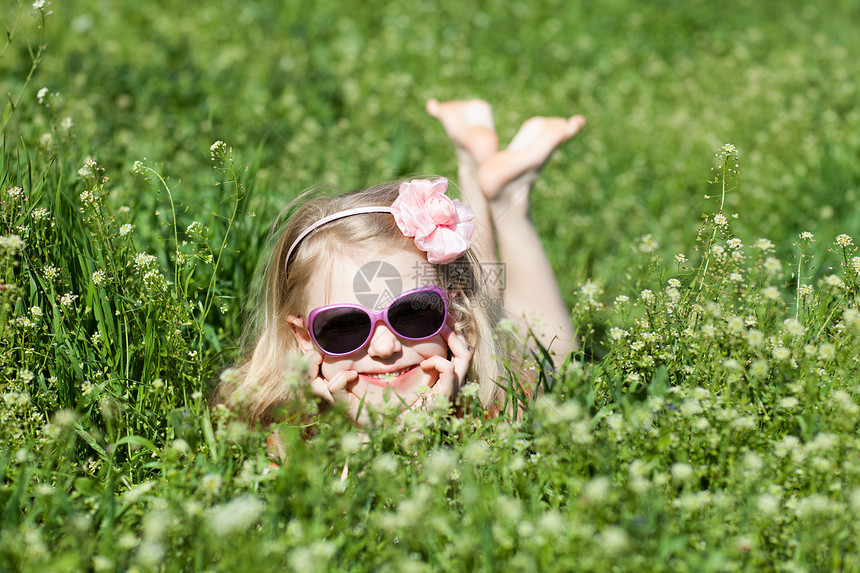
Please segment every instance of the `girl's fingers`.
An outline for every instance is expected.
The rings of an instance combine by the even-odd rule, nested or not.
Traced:
[[[457,332],[443,329],[443,335],[446,339],[448,346],[451,351],[451,361],[453,364],[460,383],[464,381],[470,367],[472,358],[475,350],[467,343],[464,335]]]
[[[440,356],[431,356],[420,363],[419,367],[426,372],[429,372],[435,370],[440,374],[445,373],[452,373],[454,370],[454,366],[452,362]]]
[[[327,381],[319,377],[316,377],[311,380],[310,385],[311,391],[313,395],[330,403],[334,403],[334,399],[327,387]]]
[[[314,395],[332,404],[338,399],[343,398],[342,394],[349,393],[345,391],[347,384],[357,378],[357,371],[347,370],[338,373],[329,381],[319,376],[311,380],[311,390]]]
[[[344,390],[349,382],[357,379],[358,375],[356,371],[352,370],[346,370],[336,374],[328,384],[327,387],[329,392],[334,395]]]
[[[445,395],[449,400],[453,400],[459,389],[460,379],[453,363],[440,356],[434,356],[423,360],[420,366],[425,372],[430,372],[435,371],[437,374],[437,381],[433,386],[428,397],[435,395]],[[413,405],[419,401],[416,395],[416,400],[411,402]]]
[[[347,416],[355,425],[360,427],[367,426],[370,422],[369,414],[367,408],[367,404],[359,397],[351,392],[345,390],[337,394],[339,399],[343,405]]]
[[[319,372],[323,357],[320,353],[315,350],[311,350],[304,353],[303,356],[307,363],[307,368],[308,374],[311,378],[315,378],[319,376]]]

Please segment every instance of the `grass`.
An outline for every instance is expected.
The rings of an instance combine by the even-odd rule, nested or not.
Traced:
[[[2,121],[0,238],[0,569],[28,571],[129,570],[567,570],[857,570],[860,485],[857,390],[860,317],[856,308],[860,115],[857,110],[857,9],[851,2],[783,3],[778,14],[765,4],[723,3],[413,3],[364,2],[360,8],[325,2],[162,4],[67,2],[36,9],[25,3],[0,8],[8,39],[0,44],[0,90],[9,97]],[[265,434],[205,405],[213,381],[236,357],[245,295],[275,213],[302,189],[323,183],[350,189],[413,173],[454,174],[454,157],[442,131],[423,111],[423,100],[475,97],[491,100],[503,141],[530,115],[583,113],[588,127],[552,159],[533,194],[533,213],[587,351],[540,373],[546,392],[519,422],[413,411],[372,431],[366,445],[339,415],[319,417],[312,441],[297,424],[280,427],[291,461],[275,471],[266,458]]]

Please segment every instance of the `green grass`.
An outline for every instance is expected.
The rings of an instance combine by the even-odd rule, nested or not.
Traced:
[[[187,4],[170,0],[155,6],[133,2],[55,2],[34,17],[29,3],[0,8],[9,41],[0,41],[0,92],[7,96],[0,161],[0,569],[28,571],[129,570],[444,570],[857,570],[860,499],[858,356],[860,337],[857,248],[840,234],[859,237],[860,113],[857,109],[860,10],[852,2],[807,3],[606,2],[422,3],[306,1]],[[246,293],[275,214],[300,191],[324,183],[348,190],[411,174],[455,175],[455,158],[440,126],[422,111],[427,97],[490,100],[503,141],[529,116],[583,113],[588,126],[552,158],[533,194],[533,214],[588,352],[543,374],[547,392],[519,422],[412,412],[373,431],[366,446],[339,415],[321,417],[312,441],[287,422],[281,428],[291,461],[277,471],[267,466],[263,430],[252,430],[205,403],[217,374],[236,359]],[[209,151],[221,139],[229,149]]]

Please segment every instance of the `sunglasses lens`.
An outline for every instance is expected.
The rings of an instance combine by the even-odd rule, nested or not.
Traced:
[[[394,302],[389,309],[387,314],[388,320],[394,330],[402,337],[412,339],[429,338],[440,331],[446,318],[446,310],[444,300],[440,294],[432,291],[420,291],[405,296]]]
[[[359,349],[367,339],[370,333],[371,325],[370,317],[362,311],[352,308],[334,308],[322,312],[314,318],[312,327],[314,336],[321,349],[332,354],[347,354]]]

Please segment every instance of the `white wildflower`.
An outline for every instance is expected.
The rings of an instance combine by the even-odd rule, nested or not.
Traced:
[[[199,487],[204,493],[212,495],[217,494],[220,490],[222,483],[222,477],[218,474],[209,473],[202,477],[199,482]]]
[[[84,207],[90,208],[98,204],[98,196],[93,192],[89,190],[86,190],[81,192],[79,196],[80,200]]]
[[[652,253],[658,250],[659,244],[654,238],[651,234],[647,234],[639,238],[639,243],[638,248],[640,252],[645,253]]]
[[[186,229],[186,234],[190,236],[194,236],[202,234],[203,227],[198,221],[194,221],[188,225]]]
[[[834,345],[830,343],[824,343],[819,347],[818,352],[819,357],[824,361],[829,361],[834,359],[836,355],[836,349]]]
[[[580,290],[583,295],[590,301],[594,301],[595,297],[600,296],[603,292],[603,290],[599,283],[594,282],[589,278],[582,286]]]
[[[770,369],[770,365],[767,360],[761,359],[755,359],[751,364],[749,369],[750,375],[756,378],[763,378],[769,373]]]
[[[60,269],[59,269],[53,265],[47,265],[42,268],[42,273],[50,282],[56,278],[60,275]]]
[[[133,231],[134,227],[134,225],[127,223],[121,226],[119,230],[119,235],[123,237],[128,235]]]
[[[804,326],[796,319],[790,318],[783,321],[783,326],[786,332],[790,335],[794,337],[798,337],[802,335],[805,331]]]
[[[753,243],[753,247],[761,251],[765,252],[774,249],[774,244],[769,240],[765,238],[760,238]]]
[[[840,287],[843,283],[842,279],[837,275],[831,274],[826,276],[823,280],[826,285],[833,287]]]
[[[584,485],[582,492],[582,496],[584,500],[591,504],[600,503],[606,499],[611,489],[611,482],[606,476],[597,476]]]
[[[395,474],[398,470],[399,465],[396,458],[389,454],[382,454],[374,458],[373,465],[372,467],[375,472],[383,474]]]
[[[629,334],[627,331],[617,327],[612,327],[609,331],[609,336],[612,340],[617,341],[627,337]]]
[[[672,478],[677,481],[682,482],[686,482],[691,478],[693,474],[693,470],[692,466],[686,463],[678,462],[673,464],[671,468]]]
[[[150,255],[146,253],[138,253],[134,259],[134,265],[138,270],[147,269],[154,265],[157,259],[154,255]]]
[[[734,315],[729,317],[726,321],[727,326],[729,330],[733,332],[738,333],[742,332],[745,326],[743,318],[739,316]]]
[[[100,269],[96,271],[92,274],[92,281],[95,286],[101,286],[105,284],[106,280],[106,275],[105,271]]]
[[[224,142],[219,140],[213,143],[210,147],[210,154],[213,161],[220,155],[225,155],[227,152],[227,146]]]
[[[611,555],[615,555],[625,550],[629,543],[629,539],[627,533],[621,528],[617,526],[607,526],[600,534],[598,543],[607,554]]]
[[[774,348],[772,353],[774,358],[778,361],[786,361],[791,357],[791,353],[789,349],[785,347],[779,346]]]
[[[79,296],[72,293],[68,292],[60,297],[60,302],[62,306],[67,307],[71,307],[74,302]]]
[[[779,512],[781,504],[779,498],[769,493],[764,493],[759,496],[756,502],[756,508],[763,514],[768,516],[773,515]]]
[[[774,257],[768,257],[764,263],[764,269],[767,273],[772,275],[778,273],[782,268],[782,264],[780,260]]]
[[[235,532],[243,532],[252,526],[259,518],[265,507],[264,501],[246,494],[227,503],[214,507],[207,512],[207,522],[209,527],[216,535],[225,536]]]
[[[841,234],[836,237],[836,244],[841,247],[844,248],[851,246],[853,244],[853,240],[851,236],[846,234]]]
[[[0,236],[0,249],[4,250],[9,254],[13,255],[24,249],[25,243],[18,234],[11,234],[4,236]]]
[[[751,329],[746,333],[746,338],[749,346],[754,348],[760,346],[764,340],[764,336],[762,332],[756,329]]]
[[[88,157],[85,161],[83,166],[78,170],[78,175],[82,178],[86,178],[95,175],[98,168],[96,160],[90,157]],[[82,199],[83,202],[83,196]]]
[[[763,289],[762,293],[765,298],[775,301],[780,299],[780,293],[779,289],[774,286],[768,286]]]

